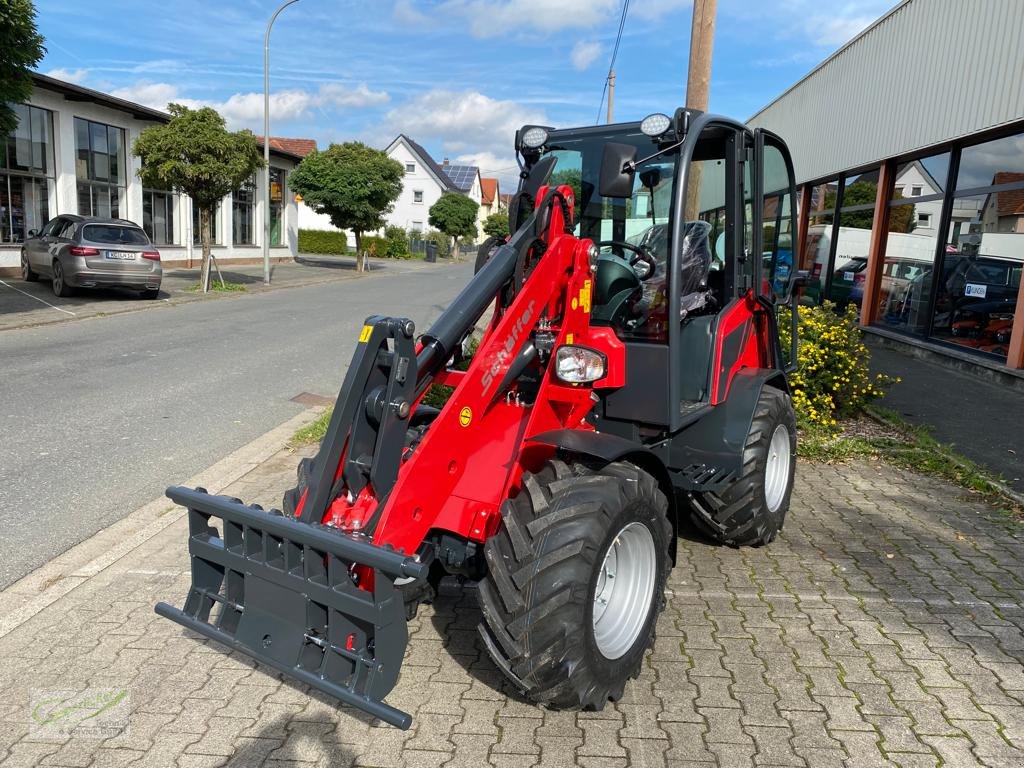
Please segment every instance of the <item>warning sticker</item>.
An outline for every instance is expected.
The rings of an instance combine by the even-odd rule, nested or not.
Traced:
[[[364,325],[361,331],[359,338],[359,343],[364,343],[368,341],[372,333],[373,327],[369,325]]]
[[[459,418],[459,422],[462,427],[467,427],[471,424],[473,416],[471,408],[467,406],[460,411]]]

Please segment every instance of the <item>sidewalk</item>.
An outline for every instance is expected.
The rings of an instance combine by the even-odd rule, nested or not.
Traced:
[[[162,307],[195,301],[221,299],[260,292],[305,286],[324,282],[443,267],[447,262],[430,264],[417,260],[369,259],[369,271],[362,273],[356,271],[354,257],[300,255],[297,261],[271,264],[271,285],[263,285],[263,265],[235,266],[225,261],[220,270],[225,282],[245,285],[245,292],[212,292],[205,294],[189,289],[199,284],[200,270],[198,265],[191,269],[173,269],[165,272],[162,281],[160,297],[155,300],[142,299],[137,292],[115,289],[80,291],[70,298],[59,298],[54,295],[47,280],[31,284],[15,278],[3,278],[0,282],[0,331],[23,327],[51,324],[85,318]]]
[[[184,512],[159,500],[0,594],[0,764],[7,766],[442,766],[749,766],[1021,766],[1024,755],[1024,537],[991,509],[942,482],[880,465],[858,463],[842,466],[801,465],[785,533],[767,548],[735,550],[683,537],[655,647],[621,702],[600,712],[547,711],[521,700],[510,690],[477,642],[474,589],[454,587],[412,621],[405,667],[390,701],[415,715],[408,732],[384,726],[155,616],[152,605],[160,599],[181,605],[189,583]],[[195,481],[250,502],[278,506],[300,456],[279,448],[301,418],[234,455]],[[59,726],[84,715],[54,704],[70,697],[108,706],[103,715],[64,734]]]
[[[928,427],[939,442],[953,445],[956,451],[1004,478],[1009,488],[1024,495],[1024,441],[1021,430],[1024,423],[1024,394],[1019,390],[1009,388],[928,360],[911,356],[877,343],[871,347],[872,369],[901,379],[900,383],[893,385],[880,403],[898,412],[910,423]]]

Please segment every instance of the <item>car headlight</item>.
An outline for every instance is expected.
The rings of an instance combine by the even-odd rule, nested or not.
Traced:
[[[606,360],[604,355],[597,351],[586,347],[571,345],[563,345],[556,350],[555,357],[555,375],[562,381],[568,383],[585,383],[597,381],[605,376],[606,370]]]

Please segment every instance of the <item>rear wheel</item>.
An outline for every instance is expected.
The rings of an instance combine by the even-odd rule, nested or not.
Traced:
[[[21,254],[21,269],[22,279],[27,282],[37,282],[40,276],[30,266],[26,253],[23,251]]]
[[[664,606],[663,591],[669,568],[670,526],[667,517],[667,500],[653,477],[634,465],[619,461],[596,470],[553,460],[537,475],[524,475],[522,492],[502,505],[503,528],[484,545],[488,572],[477,590],[483,617],[478,629],[493,660],[532,700],[551,706],[599,709],[622,696],[626,682],[639,673],[643,654],[653,641],[656,617]]]
[[[74,289],[67,284],[63,268],[59,260],[54,260],[52,268],[52,288],[55,295],[59,297],[68,297],[74,294]]]
[[[767,387],[760,394],[745,445],[741,475],[721,493],[690,493],[691,517],[698,528],[714,539],[733,546],[762,545],[771,542],[782,528],[789,507],[795,471],[796,453],[796,430],[795,417],[790,397],[782,391]]]

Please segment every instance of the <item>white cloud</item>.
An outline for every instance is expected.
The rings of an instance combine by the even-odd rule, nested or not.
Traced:
[[[562,0],[556,3],[549,0],[448,0],[437,7],[442,12],[458,16],[468,23],[472,35],[483,38],[507,35],[511,31],[536,31],[552,33],[571,28],[588,29],[600,25],[608,25],[615,21],[621,8],[621,0]]]
[[[804,21],[803,27],[808,37],[816,44],[820,46],[839,46],[845,44],[875,21],[876,17],[872,15],[834,16],[814,15]]]
[[[579,41],[574,46],[571,52],[570,58],[574,68],[581,71],[586,69],[601,55],[603,48],[601,44],[595,41]]]
[[[169,83],[144,81],[111,91],[111,95],[158,109],[165,110],[170,102],[180,103],[191,108],[210,106],[217,110],[232,128],[260,128],[263,119],[264,97],[262,92],[236,93],[222,101],[190,98],[183,94],[178,86]],[[379,105],[388,101],[389,95],[384,91],[373,91],[365,83],[353,88],[334,83],[322,85],[318,91],[299,89],[279,90],[270,94],[270,114],[273,121],[300,119],[314,110],[335,107],[362,107]]]
[[[393,7],[392,16],[395,21],[401,24],[409,26],[421,26],[430,23],[430,17],[423,12],[416,8],[412,0],[397,0]]]
[[[634,0],[630,5],[630,14],[646,20],[656,20],[670,13],[683,9],[692,5],[692,0]]]
[[[82,68],[73,69],[61,68],[55,68],[44,74],[50,77],[67,82],[79,84],[86,80],[89,74],[89,70]]]
[[[385,123],[393,133],[405,133],[418,141],[439,140],[446,152],[460,154],[490,151],[500,156],[511,152],[515,131],[527,123],[546,123],[545,113],[510,100],[498,100],[476,91],[461,91],[433,90],[416,97],[387,112]]]
[[[501,194],[514,192],[518,186],[519,176],[519,168],[516,162],[510,140],[508,151],[502,154],[486,151],[465,153],[457,155],[451,162],[458,164],[478,166],[482,177],[498,177]]]

